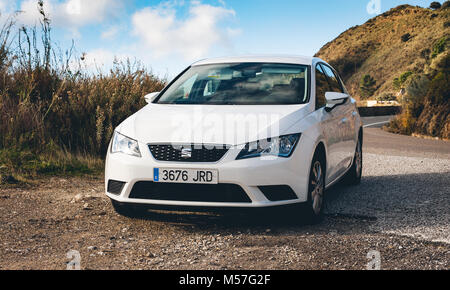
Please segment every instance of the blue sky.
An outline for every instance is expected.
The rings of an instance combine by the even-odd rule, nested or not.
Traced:
[[[362,24],[369,19],[398,5],[407,3],[427,7],[432,1],[402,0],[318,0],[312,1],[290,0],[203,0],[173,0],[167,1],[145,0],[47,0],[44,7],[49,13],[53,23],[54,31],[53,39],[61,48],[68,48],[74,39],[78,54],[86,53],[86,65],[92,68],[96,66],[105,69],[110,67],[113,59],[136,58],[160,76],[172,77],[195,60],[207,57],[246,54],[267,53],[313,55],[325,44],[352,26]],[[20,9],[19,23],[33,25],[38,17],[36,6],[37,0],[0,0],[0,9],[3,15]]]

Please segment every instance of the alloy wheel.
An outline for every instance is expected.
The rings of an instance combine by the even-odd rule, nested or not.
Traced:
[[[312,208],[315,214],[318,215],[321,213],[322,207],[324,190],[322,165],[321,165],[320,161],[316,161],[313,166],[312,170],[311,183],[312,190],[311,192],[311,196]]]

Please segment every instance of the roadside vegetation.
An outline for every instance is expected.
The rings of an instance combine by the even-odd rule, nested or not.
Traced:
[[[2,20],[4,24],[0,31],[0,183],[14,183],[29,179],[40,174],[96,174],[103,168],[103,160],[114,128],[128,116],[145,105],[143,97],[147,93],[160,90],[164,85],[164,80],[159,79],[137,62],[115,62],[111,71],[93,73],[87,69],[83,62],[84,56],[75,56],[73,47],[65,50],[55,46],[51,37],[51,20],[47,18],[41,1],[36,2],[41,16],[40,27],[17,27],[14,16]]]
[[[341,73],[351,94],[361,101],[370,100],[376,100],[381,102],[396,101],[402,105],[402,113],[385,128],[389,131],[404,134],[415,134],[450,139],[449,56],[448,44],[450,36],[450,0],[443,3],[434,1],[430,5],[428,9],[416,6],[402,5],[371,19],[362,25],[353,27],[343,33],[334,40],[326,45],[316,55],[329,62]]]

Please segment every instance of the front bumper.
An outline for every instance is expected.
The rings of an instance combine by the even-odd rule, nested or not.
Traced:
[[[240,151],[239,149],[232,147],[220,161],[215,163],[190,163],[164,162],[155,160],[151,154],[147,144],[138,143],[143,157],[139,158],[119,153],[115,154],[108,153],[105,172],[105,188],[107,188],[109,180],[121,181],[125,183],[119,194],[114,194],[106,191],[106,195],[117,202],[148,205],[176,206],[185,207],[200,207],[223,208],[232,207],[236,208],[249,207],[253,208],[272,207],[304,202],[307,200],[308,180],[311,159],[308,138],[301,137],[294,152],[290,158],[275,158],[268,160],[264,158],[257,158],[241,160],[235,160]],[[219,171],[219,184],[237,185],[241,187],[251,202],[222,202],[190,201],[136,198],[130,198],[133,187],[140,182],[153,182],[153,168],[163,168],[179,169],[214,169]],[[262,186],[289,186],[295,195],[293,199],[272,201],[260,190]],[[214,195],[215,191],[209,194]]]

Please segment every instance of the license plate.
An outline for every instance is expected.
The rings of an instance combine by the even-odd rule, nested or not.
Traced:
[[[187,169],[182,169],[160,168],[154,168],[154,182],[167,183],[176,183],[199,184],[218,184],[218,170]]]

